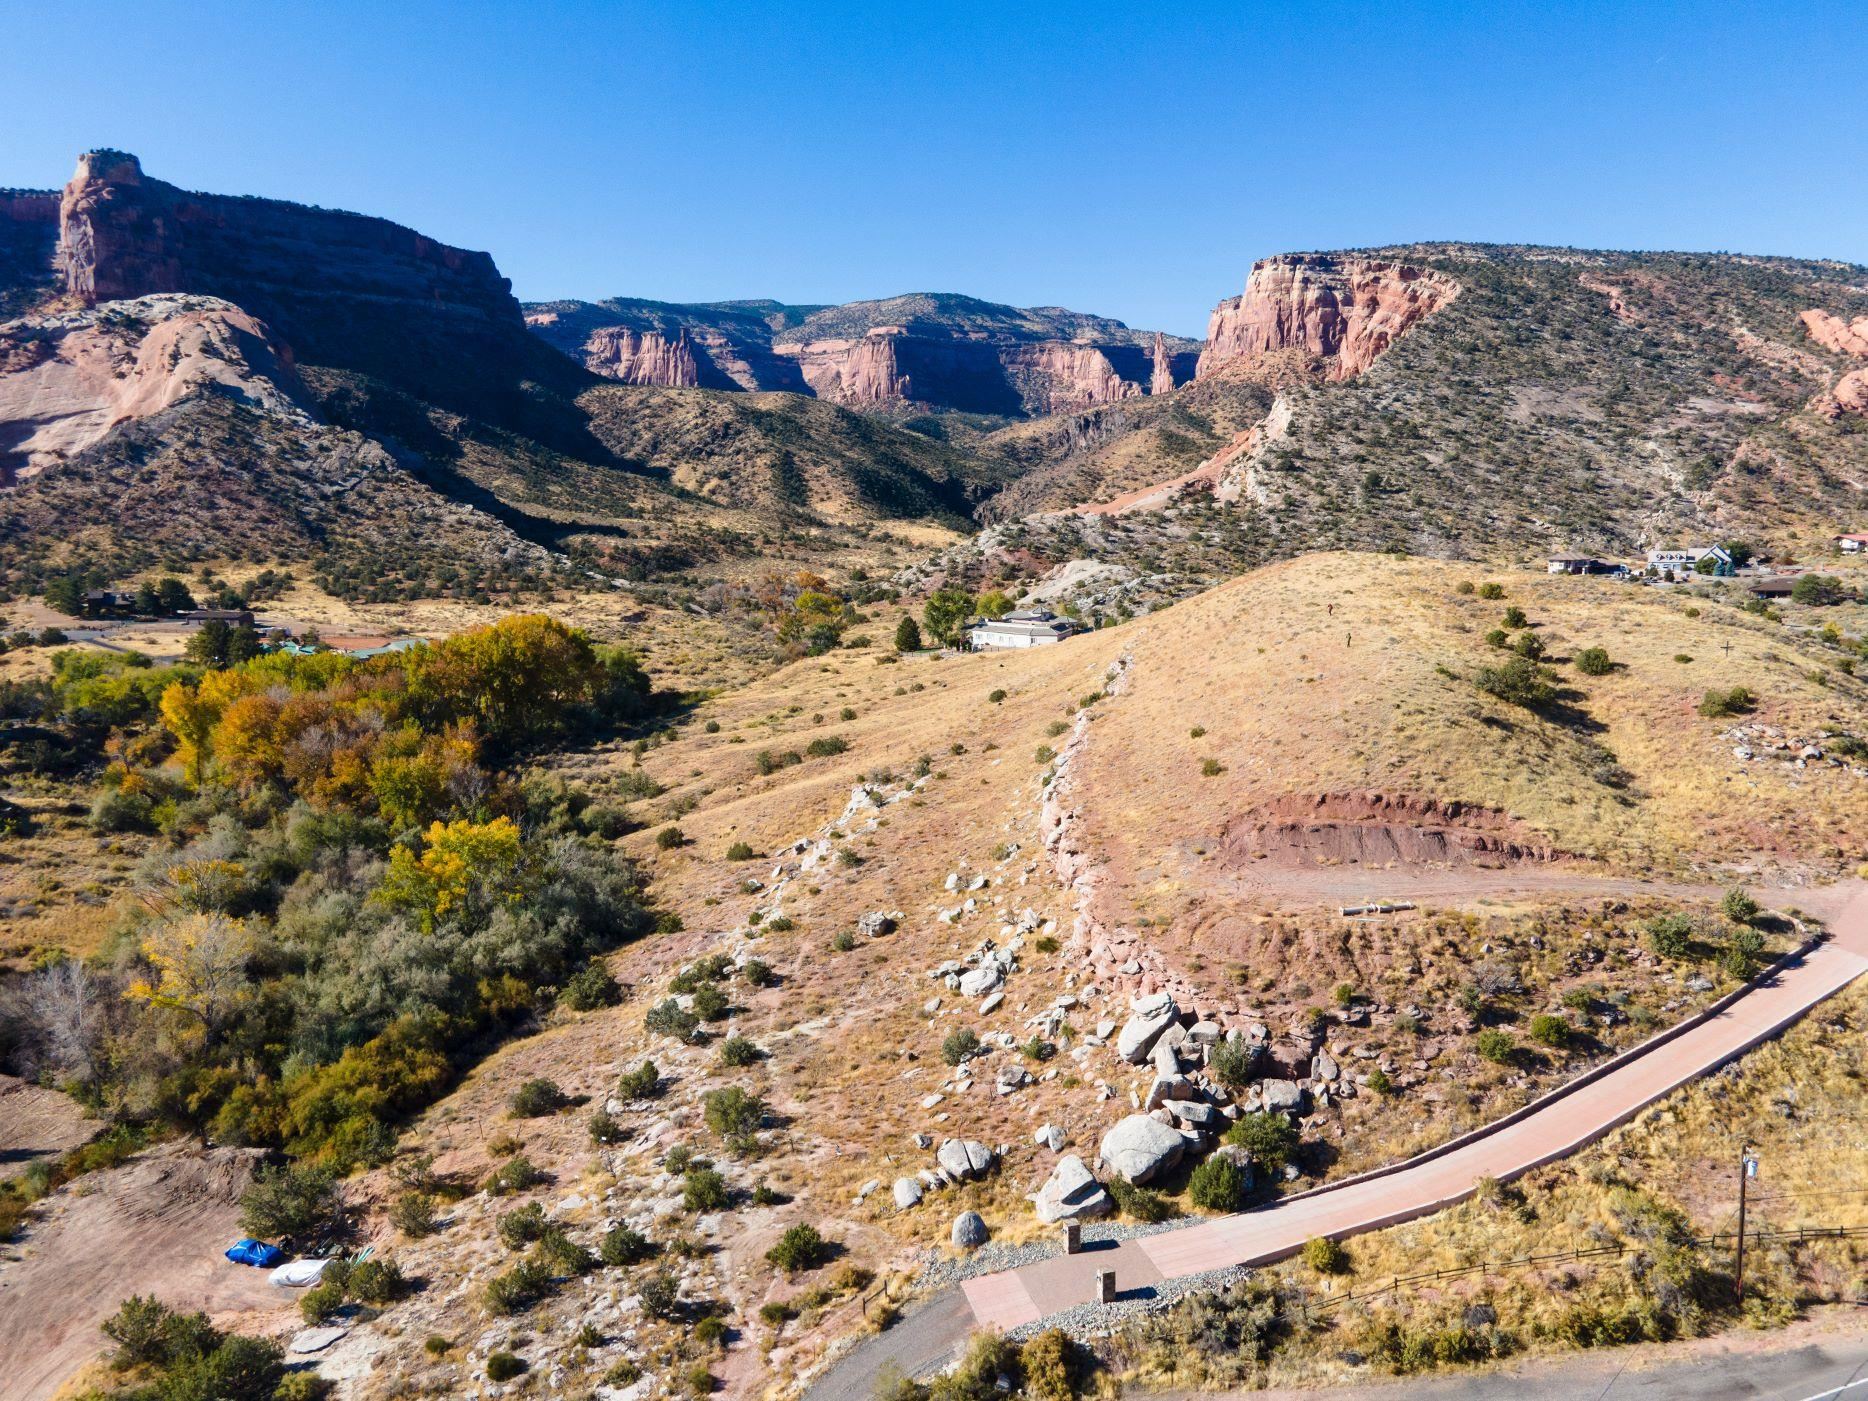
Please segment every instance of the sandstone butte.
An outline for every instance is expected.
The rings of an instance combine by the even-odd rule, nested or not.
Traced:
[[[1245,366],[1281,351],[1302,350],[1324,362],[1324,377],[1343,381],[1361,373],[1400,336],[1459,294],[1459,284],[1445,274],[1383,259],[1350,255],[1282,255],[1255,263],[1242,295],[1222,301],[1210,316],[1206,349],[1200,356],[1195,377],[1206,377],[1227,366]]]

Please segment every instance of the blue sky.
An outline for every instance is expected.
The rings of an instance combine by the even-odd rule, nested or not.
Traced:
[[[947,289],[1020,304],[1060,304],[1197,335],[1213,302],[1238,290],[1251,260],[1277,251],[1447,237],[1613,247],[1743,250],[1868,260],[1868,27],[1859,3],[1763,4],[1021,4],[381,3],[148,5],[0,0],[0,186],[61,184],[78,150],[104,144],[137,151],[151,174],[191,188],[277,196],[389,216],[449,242],[491,250],[521,297],[639,295],[679,300],[768,295],[802,303]]]

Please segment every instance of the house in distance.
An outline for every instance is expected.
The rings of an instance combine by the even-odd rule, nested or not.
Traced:
[[[1014,611],[972,626],[967,631],[969,647],[975,651],[1025,648],[1059,642],[1072,635],[1077,629],[1075,624],[1044,609],[1030,609]]]

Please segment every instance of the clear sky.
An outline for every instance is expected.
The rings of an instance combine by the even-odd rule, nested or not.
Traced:
[[[521,297],[635,295],[681,300],[761,296],[822,303],[926,289],[1101,312],[1140,326],[1200,334],[1212,303],[1238,290],[1251,260],[1278,251],[1434,238],[1788,253],[1868,262],[1868,23],[1861,1],[1782,3],[1165,4],[723,3],[429,3],[405,0],[159,4],[0,0],[0,185],[57,186],[80,149],[107,144],[137,152],[151,174],[190,188],[268,195],[385,215],[452,243],[491,250]]]

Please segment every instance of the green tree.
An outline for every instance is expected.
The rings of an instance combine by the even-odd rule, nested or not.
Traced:
[[[1234,1212],[1242,1206],[1250,1185],[1249,1174],[1243,1166],[1231,1158],[1216,1153],[1199,1164],[1189,1178],[1189,1196],[1194,1205],[1205,1210],[1220,1212]]]
[[[978,614],[987,618],[999,618],[1012,611],[1013,601],[1003,590],[992,590],[981,594],[977,600],[975,607]]]
[[[894,637],[894,647],[899,654],[922,649],[922,638],[920,628],[912,616],[904,614],[897,625]]]
[[[76,575],[64,575],[53,579],[47,584],[44,594],[46,605],[55,611],[74,617],[83,616],[85,607],[85,586],[82,578]]]
[[[194,608],[196,600],[184,582],[178,578],[171,576],[159,580],[156,586],[160,613],[172,614]]]
[[[956,645],[960,639],[961,630],[974,608],[973,597],[963,589],[948,587],[933,592],[924,606],[923,617],[928,632],[944,645]]]

